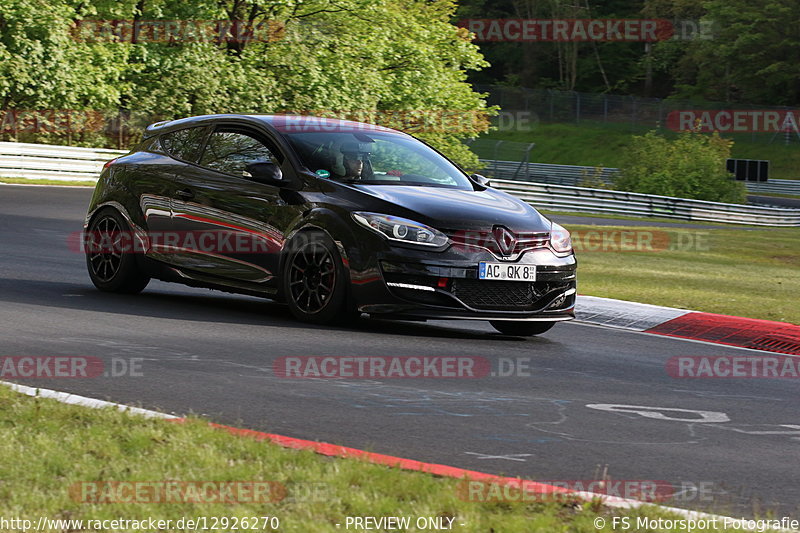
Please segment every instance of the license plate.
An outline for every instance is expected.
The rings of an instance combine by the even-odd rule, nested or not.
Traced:
[[[536,265],[525,265],[490,262],[479,262],[478,278],[484,280],[496,280],[532,282],[536,280]]]

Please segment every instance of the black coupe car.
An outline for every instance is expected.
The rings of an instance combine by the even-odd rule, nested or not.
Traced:
[[[402,132],[358,122],[286,115],[209,115],[158,123],[148,126],[141,143],[128,154],[105,164],[85,219],[84,244],[90,277],[99,290],[132,293],[142,291],[151,278],[283,300],[297,318],[321,324],[365,314],[406,319],[459,319],[488,320],[502,334],[533,335],[545,332],[556,322],[573,318],[576,292],[576,263],[568,232],[519,199],[490,187],[486,177],[467,174],[427,144]]]

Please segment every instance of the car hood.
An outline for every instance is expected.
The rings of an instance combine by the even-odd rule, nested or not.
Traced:
[[[506,193],[490,188],[480,191],[445,188],[386,185],[356,185],[352,187],[365,194],[412,212],[402,215],[390,206],[386,206],[385,213],[414,218],[418,221],[442,229],[490,229],[495,225],[503,225],[515,232],[537,232],[550,230],[550,222],[528,204]]]

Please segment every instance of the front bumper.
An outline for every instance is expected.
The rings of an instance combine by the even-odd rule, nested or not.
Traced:
[[[436,253],[393,248],[388,252],[379,254],[370,279],[360,284],[355,279],[353,284],[358,309],[362,312],[378,315],[393,315],[417,318],[531,321],[560,321],[574,318],[576,287],[576,262],[574,256],[558,257],[547,247],[527,251],[513,261],[502,262],[518,265],[537,265],[537,278],[535,282],[478,280],[478,265],[480,261],[497,261],[501,259],[484,249],[449,251]]]

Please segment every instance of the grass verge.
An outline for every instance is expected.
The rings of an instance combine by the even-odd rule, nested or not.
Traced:
[[[49,185],[70,186],[93,187],[97,186],[95,181],[79,181],[81,180],[72,181],[41,179],[17,178],[10,178],[0,177],[0,183],[11,184],[36,185]]]
[[[542,123],[528,131],[491,131],[480,139],[492,139],[537,144],[531,152],[531,162],[593,166],[616,167],[621,166],[624,149],[633,142],[633,135],[643,135],[647,130],[632,132],[628,124],[600,123],[586,121],[579,124],[555,123]],[[796,142],[786,145],[780,139],[772,143],[760,142],[751,142],[748,135],[726,136],[734,141],[731,157],[745,159],[764,159],[770,161],[770,178],[799,179],[800,175],[800,145]],[[677,133],[661,130],[667,138],[674,138]],[[491,158],[491,153],[478,153],[482,158]],[[511,157],[515,154],[499,154],[504,157]]]
[[[542,215],[557,215],[578,217],[585,218],[594,218],[604,220],[619,220],[640,222],[642,226],[650,226],[663,223],[675,225],[708,226],[712,228],[731,229],[751,228],[754,229],[763,229],[763,226],[758,226],[738,224],[729,224],[718,222],[711,222],[691,220],[685,220],[672,218],[631,216],[608,213],[599,213],[576,211],[565,211],[542,209],[537,209]]]
[[[701,311],[800,324],[800,308],[796,302],[800,289],[800,230],[767,228],[699,229],[578,225],[565,224],[573,234],[579,265],[579,293]],[[614,246],[624,236],[632,239],[624,252]],[[642,239],[644,244],[652,238],[652,246],[630,244]]]
[[[290,450],[209,427],[208,423],[194,418],[182,424],[136,416],[110,409],[99,410],[62,404],[53,400],[24,396],[0,385],[0,426],[4,438],[0,442],[0,516],[38,521],[40,515],[52,519],[84,520],[84,524],[61,528],[65,531],[135,531],[130,528],[95,528],[88,520],[143,520],[149,518],[177,521],[185,517],[278,517],[280,531],[333,532],[345,530],[346,516],[393,516],[454,518],[452,531],[475,532],[583,532],[612,531],[612,516],[626,516],[636,523],[638,516],[652,519],[671,517],[662,510],[651,507],[615,512],[596,502],[468,502],[457,495],[458,480],[399,470],[351,459],[331,459],[306,451]],[[84,492],[69,492],[71,487],[86,481],[153,482],[161,481],[275,481],[286,487],[286,497],[275,503],[82,503]],[[162,531],[195,531],[188,528],[166,527]],[[595,527],[597,518],[605,519],[605,527]],[[688,531],[685,527],[657,531]],[[227,531],[235,528],[219,527],[214,531]],[[140,493],[127,492],[127,500]],[[260,526],[248,530],[271,531]],[[296,489],[313,485],[317,490]]]

